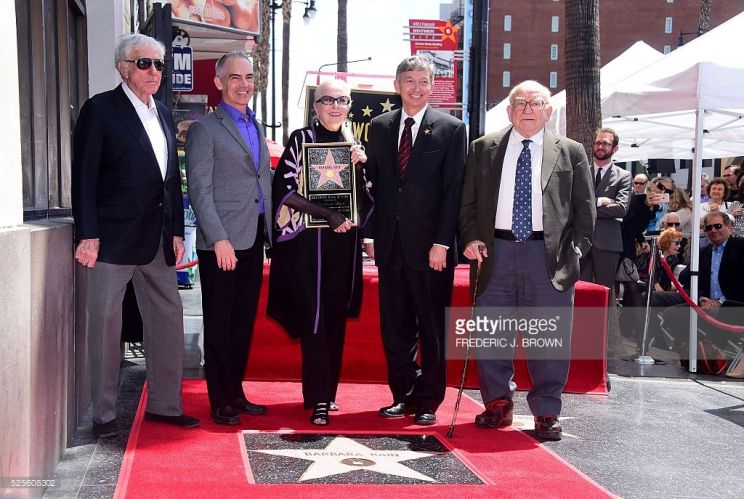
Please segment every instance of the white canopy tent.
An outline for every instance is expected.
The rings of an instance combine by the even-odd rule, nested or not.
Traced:
[[[606,91],[628,76],[653,63],[664,57],[662,53],[654,49],[643,41],[638,41],[617,57],[601,68],[601,94],[604,95]],[[566,112],[566,93],[564,89],[552,96],[551,101],[554,111],[547,127],[561,134],[565,134]],[[485,128],[486,133],[498,131],[510,125],[506,110],[509,102],[507,97],[486,113]]]
[[[619,133],[629,135],[632,128],[622,129],[621,125],[631,123],[637,125],[636,140],[660,149],[671,146],[675,156],[664,155],[659,157],[693,158],[692,192],[700,192],[700,173],[703,158],[744,155],[744,58],[741,54],[740,40],[744,27],[744,12],[664,57],[656,63],[645,68],[615,85],[610,93],[603,97],[602,108],[605,126],[617,127]],[[691,298],[697,300],[697,271],[699,267],[699,224],[693,224]],[[697,356],[697,315],[691,311],[690,324],[690,370],[695,372]],[[699,197],[694,195],[693,220],[700,219]],[[643,127],[648,127],[646,137],[642,133]]]

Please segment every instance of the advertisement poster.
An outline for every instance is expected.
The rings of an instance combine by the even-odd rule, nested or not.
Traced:
[[[452,25],[450,21],[436,20],[423,20],[409,19],[409,28],[411,51],[413,55],[417,54],[427,58],[435,67],[434,84],[432,88],[430,99],[432,104],[452,104],[457,102],[457,67],[455,57],[455,53],[458,49],[457,31],[458,27]]]
[[[200,25],[218,29],[250,35],[257,35],[260,31],[260,0],[170,0],[174,20],[196,25]]]

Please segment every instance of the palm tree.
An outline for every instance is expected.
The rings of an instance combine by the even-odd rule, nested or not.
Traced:
[[[566,0],[565,5],[566,32],[565,45],[566,105],[566,134],[584,145],[590,159],[595,130],[601,126],[600,63],[599,28],[599,0]]]
[[[337,72],[347,72],[348,48],[347,23],[347,0],[338,0],[338,13],[337,36],[337,60],[339,63],[337,66]]]
[[[290,43],[290,26],[292,3],[290,0],[283,0],[282,5],[283,31],[282,32],[282,86],[281,90],[282,94],[282,144],[286,144],[289,137],[288,105],[289,99],[288,93],[289,79]]]
[[[704,33],[708,31],[709,27],[711,12],[712,4],[712,0],[701,0],[700,5],[700,15],[699,20],[698,35],[702,35]]]
[[[264,122],[267,120],[267,94],[269,63],[269,39],[270,9],[262,8],[261,10],[260,30],[261,34],[253,48],[252,52],[252,56],[254,63],[254,68],[255,90],[253,98],[253,109],[256,110],[256,100],[259,93],[261,97],[261,116]]]

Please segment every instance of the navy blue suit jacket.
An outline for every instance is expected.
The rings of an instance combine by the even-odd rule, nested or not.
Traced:
[[[120,85],[114,89],[94,96],[84,104],[75,128],[73,142],[72,187],[72,201],[76,240],[100,238],[98,261],[115,264],[141,265],[152,262],[161,240],[167,265],[175,265],[173,236],[184,236],[183,204],[175,136],[175,127],[169,110],[161,102],[155,101],[168,146],[166,178],[163,180],[151,143],[133,105]]]

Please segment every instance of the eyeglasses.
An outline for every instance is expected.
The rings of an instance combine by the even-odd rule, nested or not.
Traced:
[[[736,176],[735,174],[731,173],[725,173],[723,176],[725,177]]]
[[[679,240],[674,240],[670,242],[672,243],[670,244],[681,245],[681,241]]]
[[[520,111],[524,111],[528,105],[533,111],[540,111],[544,108],[546,104],[544,101],[540,100],[526,101],[525,99],[517,98],[511,104],[516,110]]]
[[[668,227],[679,227],[681,224],[681,222],[665,222],[665,225]]]
[[[636,185],[643,185],[647,184],[647,181],[633,181],[633,184]]]
[[[155,59],[144,57],[142,57],[135,60],[123,60],[126,62],[134,63],[138,69],[143,70],[148,70],[153,64],[156,70],[162,72],[164,69],[164,61],[161,59]]]
[[[709,232],[714,229],[717,230],[721,230],[724,224],[720,223],[716,223],[714,224],[708,224],[704,226],[704,230],[705,232]]]
[[[658,189],[669,194],[673,194],[675,190],[671,189],[666,188],[662,182],[658,182],[654,184],[656,187]]]
[[[614,144],[609,142],[603,141],[601,142],[595,142],[592,144],[596,147],[603,147],[607,148],[614,147]]]
[[[322,96],[314,102],[319,103],[327,106],[331,106],[335,103],[339,106],[343,107],[347,106],[351,104],[351,98],[347,96],[331,97],[333,96]]]

